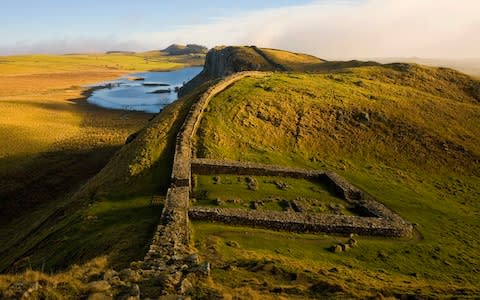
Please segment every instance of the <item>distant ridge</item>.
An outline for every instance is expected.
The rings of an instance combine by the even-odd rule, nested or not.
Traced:
[[[181,44],[173,44],[162,50],[161,51],[161,52],[165,52],[169,54],[170,55],[177,55],[196,54],[205,54],[208,52],[208,48],[204,46],[195,44],[179,45]]]

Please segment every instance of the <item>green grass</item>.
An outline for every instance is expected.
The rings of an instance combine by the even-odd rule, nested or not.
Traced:
[[[218,201],[221,201],[221,207],[233,208],[250,208],[252,202],[260,202],[265,203],[258,208],[261,209],[282,211],[290,208],[289,201],[295,200],[302,205],[306,212],[319,213],[334,213],[336,207],[343,214],[351,214],[349,205],[341,199],[334,196],[333,192],[323,183],[312,180],[277,177],[257,176],[247,176],[219,175],[213,176],[195,175],[195,186],[192,197],[196,198],[196,205],[209,206],[219,206]],[[255,188],[249,187],[249,182],[253,180],[256,182]]]
[[[426,252],[422,243],[415,240],[404,240],[386,241],[379,238],[355,237],[359,246],[341,254],[335,254],[328,250],[333,245],[346,242],[348,237],[322,235],[296,234],[199,222],[194,222],[194,228],[196,245],[202,255],[212,263],[212,276],[217,290],[224,291],[249,287],[261,294],[268,294],[277,287],[292,288],[292,290],[284,289],[283,296],[291,297],[296,296],[304,298],[341,296],[365,298],[381,293],[386,296],[416,293],[436,297],[448,294],[461,293],[461,289],[465,288],[465,293],[472,294],[478,291],[474,275],[469,282],[455,274],[445,275],[445,270],[456,270],[455,266],[448,261],[442,261],[442,246],[432,252]],[[417,263],[429,256],[437,256],[438,262],[435,268],[425,268]],[[316,293],[311,293],[312,285],[323,283],[326,288]]]
[[[231,239],[251,248],[251,259],[269,258],[281,260],[288,256],[288,265],[295,265],[298,272],[309,266],[311,260],[303,260],[299,255],[316,261],[313,265],[332,264],[336,267],[348,266],[350,277],[356,278],[354,283],[344,276],[346,290],[364,297],[365,286],[374,286],[386,296],[393,292],[403,294],[418,289],[418,293],[435,296],[453,295],[464,286],[472,295],[479,291],[480,272],[477,261],[480,256],[477,233],[480,228],[480,165],[480,140],[477,133],[480,129],[480,96],[474,92],[479,83],[455,71],[410,65],[375,66],[340,69],[332,73],[310,74],[276,74],[264,79],[249,78],[238,82],[212,100],[196,137],[197,157],[260,162],[335,171],[417,226],[419,233],[417,240],[405,241],[386,239],[361,238],[361,247],[350,252],[337,255],[327,252],[321,242],[318,247],[301,239],[292,244],[286,242],[291,236],[278,237],[278,233],[263,231],[249,236],[250,242],[234,229],[217,225],[199,224],[199,243],[211,239]],[[231,249],[221,246],[217,252],[228,260],[242,254]],[[294,254],[274,252],[283,242]],[[226,278],[218,277],[218,285],[229,285]],[[241,228],[238,232],[258,232],[251,229]],[[334,244],[336,238],[332,237],[328,243]],[[365,277],[360,274],[364,271],[371,275]],[[442,289],[443,284],[453,288]],[[243,247],[240,252],[247,253]]]

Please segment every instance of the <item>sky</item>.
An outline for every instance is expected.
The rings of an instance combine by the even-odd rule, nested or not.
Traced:
[[[218,45],[254,45],[308,53],[327,59],[386,57],[416,57],[453,59],[480,58],[480,1],[476,0],[254,0],[231,1],[215,0],[204,1],[182,0],[89,0],[75,1],[53,0],[0,0],[0,55],[31,53],[78,53],[123,50],[139,51],[161,49],[173,43],[196,43],[211,47]]]

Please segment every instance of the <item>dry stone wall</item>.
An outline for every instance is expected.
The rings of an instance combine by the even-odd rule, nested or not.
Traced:
[[[309,170],[273,165],[234,161],[193,158],[191,162],[191,168],[193,173],[206,175],[213,174],[227,174],[246,175],[269,176],[277,176],[299,178],[315,178],[324,175],[324,172],[316,170]]]
[[[203,220],[219,222],[232,225],[240,225],[267,228],[270,229],[306,233],[315,233],[320,232],[348,234],[353,233],[364,235],[386,236],[399,237],[408,235],[412,232],[406,224],[394,222],[383,218],[349,216],[318,214],[310,214],[290,212],[265,211],[228,208],[193,207],[189,211],[189,217],[193,220]]]
[[[362,192],[347,181],[335,173],[331,172],[324,172],[322,177],[326,183],[334,189],[337,195],[350,202],[362,199]]]
[[[249,76],[265,76],[267,73],[255,72],[243,72],[237,73],[220,81],[205,92],[191,108],[177,136],[176,141],[174,158],[171,177],[171,186],[168,190],[161,218],[161,224],[156,233],[149,252],[145,258],[145,261],[150,261],[151,256],[158,256],[160,250],[165,253],[159,254],[164,257],[175,256],[188,255],[189,234],[188,221],[189,197],[191,176],[192,139],[200,123],[203,112],[208,105],[211,98],[236,81]]]

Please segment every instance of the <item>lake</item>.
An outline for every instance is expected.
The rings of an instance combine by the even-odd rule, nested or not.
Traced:
[[[202,71],[203,67],[190,67],[174,71],[164,72],[148,72],[129,74],[117,80],[100,83],[91,87],[104,87],[95,90],[87,100],[90,103],[104,108],[115,109],[141,111],[152,113],[158,113],[167,105],[178,99],[177,89],[193,78]]]

